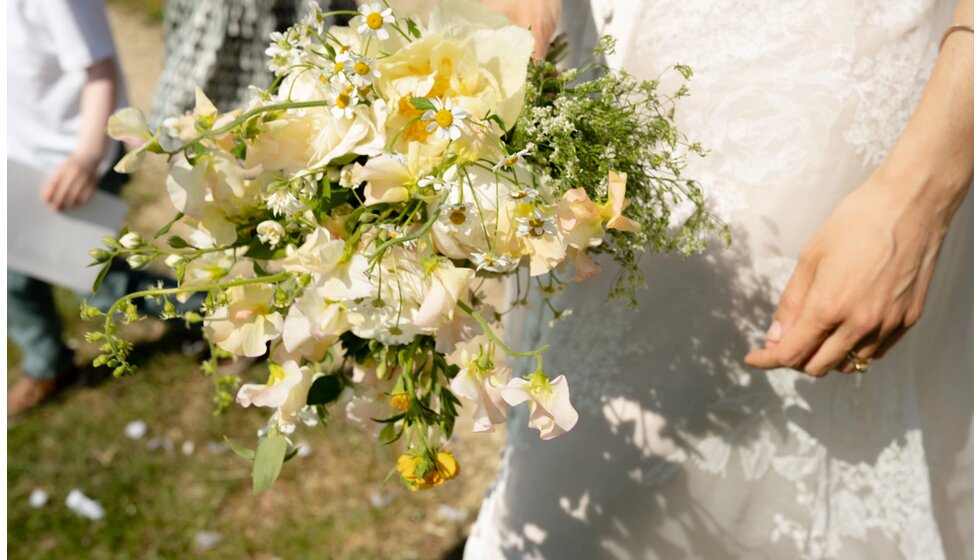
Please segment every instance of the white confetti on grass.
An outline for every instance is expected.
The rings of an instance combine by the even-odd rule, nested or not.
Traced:
[[[141,420],[130,421],[125,427],[124,432],[129,439],[136,440],[143,438],[147,431],[147,424]]]
[[[80,490],[76,488],[71,490],[66,499],[65,504],[72,512],[81,517],[96,521],[101,520],[105,515],[105,510],[98,502],[88,497]]]
[[[43,489],[37,488],[32,491],[29,497],[29,505],[33,508],[40,508],[47,504],[49,497],[47,493]]]
[[[198,551],[206,551],[211,549],[218,545],[222,541],[223,537],[221,534],[213,531],[197,531],[194,536],[194,548]]]

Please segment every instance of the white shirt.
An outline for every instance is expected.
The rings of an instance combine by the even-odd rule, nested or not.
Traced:
[[[7,11],[8,157],[46,171],[55,170],[76,148],[82,125],[80,100],[89,67],[107,58],[117,58],[103,0],[7,0]],[[127,104],[125,90],[117,64],[118,83],[116,108]],[[109,149],[98,171],[103,172],[113,163],[109,159],[117,155],[114,149]]]

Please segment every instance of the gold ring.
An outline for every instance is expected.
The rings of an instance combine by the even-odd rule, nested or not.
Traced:
[[[861,373],[866,373],[870,368],[871,358],[860,358],[853,350],[847,354],[847,358],[850,362],[856,372]]]

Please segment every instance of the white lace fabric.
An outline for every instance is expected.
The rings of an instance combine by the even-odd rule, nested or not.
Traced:
[[[558,303],[574,309],[572,319],[542,330],[540,316],[524,318],[522,347],[551,343],[548,371],[567,374],[581,419],[574,431],[552,442],[538,442],[523,413],[513,415],[499,479],[489,493],[466,549],[466,559],[881,558],[972,558],[972,194],[947,237],[922,322],[868,374],[810,379],[786,369],[763,374],[742,366],[742,356],[761,339],[800,249],[846,193],[859,185],[883,159],[910,117],[935,61],[937,41],[951,16],[952,1],[794,0],[595,0],[566,2],[566,21],[579,25],[595,23],[620,40],[615,63],[649,79],[678,62],[692,66],[696,74],[679,112],[681,128],[712,151],[689,170],[706,188],[711,208],[733,227],[734,247],[687,259],[652,255],[643,265],[650,287],[641,293],[638,313],[605,301],[612,270],[586,284],[570,286]]]

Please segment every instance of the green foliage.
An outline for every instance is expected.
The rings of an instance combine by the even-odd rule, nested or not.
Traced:
[[[276,433],[270,433],[259,441],[258,447],[255,451],[252,476],[253,480],[253,493],[257,495],[263,492],[271,486],[279,476],[284,462],[287,450],[287,442],[285,437]]]
[[[639,256],[645,251],[676,252],[688,256],[705,250],[710,239],[716,235],[727,242],[727,228],[706,209],[702,186],[684,176],[688,158],[705,156],[706,152],[699,144],[690,142],[675,122],[676,103],[688,93],[685,85],[671,93],[661,93],[659,80],[639,80],[626,72],[595,63],[577,70],[562,71],[550,60],[531,63],[526,108],[515,128],[510,144],[517,146],[529,144],[537,147],[527,160],[549,174],[558,196],[571,189],[584,188],[592,200],[605,199],[609,170],[628,174],[627,196],[631,204],[623,214],[641,224],[641,232],[609,231],[610,240],[596,250],[609,253],[622,268],[610,295],[635,302],[634,291],[644,283],[638,267]],[[616,43],[610,38],[602,38],[596,50],[596,56],[611,53]],[[678,65],[673,68],[686,80],[693,76],[689,67]],[[587,72],[596,76],[584,82],[576,79]],[[675,219],[683,213],[689,214],[681,220]]]

